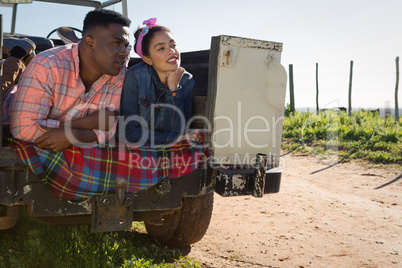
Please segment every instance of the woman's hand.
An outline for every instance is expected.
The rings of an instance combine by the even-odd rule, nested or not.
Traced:
[[[176,139],[178,142],[184,140],[196,142],[198,143],[200,140],[201,139],[200,134],[200,130],[197,129],[190,132],[185,135],[181,135]]]
[[[179,67],[178,69],[174,71],[170,71],[166,73],[167,77],[167,83],[169,90],[173,90],[179,88],[179,83],[184,73],[184,69],[185,70],[183,67]]]

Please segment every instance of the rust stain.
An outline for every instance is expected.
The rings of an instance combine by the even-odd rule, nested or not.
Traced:
[[[232,51],[228,50],[224,52],[224,56],[226,57],[226,65],[230,65],[230,58],[231,52]]]

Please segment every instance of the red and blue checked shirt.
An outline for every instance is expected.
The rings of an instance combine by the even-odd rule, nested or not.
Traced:
[[[39,123],[45,127],[54,128],[59,126],[60,122],[75,118],[81,118],[101,108],[111,108],[119,110],[120,104],[121,91],[127,69],[124,67],[118,76],[103,75],[93,84],[87,96],[85,96],[85,87],[79,75],[79,65],[78,44],[71,44],[64,46],[45,51],[37,55],[29,64],[20,79],[17,92],[12,106],[11,115],[11,132],[15,138],[32,142],[43,133],[37,128],[36,124]],[[114,126],[110,131],[93,130],[97,136],[99,144],[104,144],[116,133],[116,122]]]

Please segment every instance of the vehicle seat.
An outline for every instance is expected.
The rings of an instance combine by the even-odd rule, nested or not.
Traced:
[[[33,36],[17,35],[18,36],[13,36],[11,37],[18,38],[27,38],[31,40],[35,43],[36,47],[35,53],[38,54],[38,53],[43,51],[54,47],[54,44],[52,40],[47,38],[37,36]],[[6,36],[5,38],[7,38]]]

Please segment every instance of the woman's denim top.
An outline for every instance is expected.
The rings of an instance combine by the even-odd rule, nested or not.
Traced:
[[[121,114],[125,121],[119,123],[119,140],[125,142],[141,144],[164,144],[173,142],[180,135],[185,134],[186,130],[186,123],[191,118],[192,98],[192,90],[194,85],[194,81],[191,74],[185,71],[177,89],[172,91],[162,84],[156,71],[152,66],[142,62],[130,68],[127,73],[122,90],[121,103]]]

